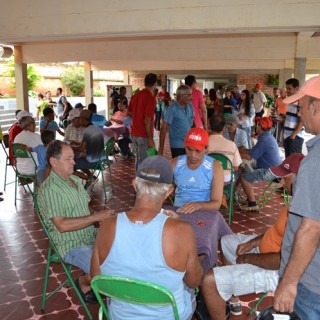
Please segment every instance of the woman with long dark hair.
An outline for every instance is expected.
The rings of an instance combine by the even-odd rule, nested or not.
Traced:
[[[217,96],[216,92],[214,88],[213,88],[209,90],[209,94],[205,102],[206,102],[207,111],[208,119],[212,117],[214,114],[218,114],[219,112],[219,100]]]
[[[240,127],[247,132],[247,136],[249,148],[251,148],[251,128],[254,124],[253,122],[255,115],[255,111],[254,106],[251,100],[250,93],[248,90],[243,90],[241,93],[241,99],[238,117],[240,121]]]

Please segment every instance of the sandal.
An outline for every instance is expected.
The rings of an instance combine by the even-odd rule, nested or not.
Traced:
[[[86,303],[91,304],[97,303],[98,301],[93,291],[93,290],[88,291],[87,293],[83,293],[81,289],[79,277],[75,280],[75,284],[81,296]]]

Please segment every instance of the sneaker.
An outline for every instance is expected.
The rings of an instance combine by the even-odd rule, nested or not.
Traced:
[[[88,180],[84,187],[87,190],[91,190],[96,183],[97,183],[99,179],[95,176],[92,177],[92,178]]]
[[[252,206],[251,206],[245,205],[247,206],[242,206],[241,209],[241,211],[252,211],[259,212],[259,207],[258,205]]]
[[[240,316],[242,313],[242,306],[240,301],[235,303],[233,303],[229,301],[230,313],[235,316]]]

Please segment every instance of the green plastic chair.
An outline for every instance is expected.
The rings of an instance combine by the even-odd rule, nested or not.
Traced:
[[[66,285],[67,287],[71,284],[76,293],[88,316],[90,320],[94,319],[93,318],[74,281],[71,273],[72,269],[72,265],[67,265],[63,260],[58,251],[46,226],[41,213],[38,206],[36,198],[34,204],[36,212],[38,218],[49,241],[49,246],[47,256],[47,260],[45,272],[44,285],[43,291],[41,308],[41,312],[45,312],[45,307],[47,300],[51,297],[63,287]],[[57,287],[49,293],[47,292],[48,288],[48,284],[50,273],[50,268],[54,264],[60,264],[62,267],[67,277],[68,278],[64,281]]]
[[[99,320],[103,320],[103,314],[108,319],[110,319],[105,303],[102,298],[101,294],[110,298],[134,304],[153,305],[160,306],[171,305],[173,310],[175,320],[179,320],[179,316],[175,299],[170,291],[163,287],[155,284],[137,280],[120,277],[104,275],[98,275],[93,278],[91,282],[91,286],[100,304],[99,316]]]
[[[111,199],[109,197],[108,199],[106,185],[104,177],[104,173],[108,168],[109,175],[112,194],[114,194],[114,188],[111,169],[111,165],[112,161],[109,158],[109,157],[113,150],[115,145],[115,141],[114,138],[110,138],[105,145],[105,146],[100,156],[99,160],[96,164],[91,170],[92,174],[92,179],[91,177],[92,180],[95,175],[97,179],[100,175],[102,179],[102,180],[105,202],[106,202]]]
[[[211,153],[207,155],[218,161],[222,164],[223,170],[227,170],[231,172],[230,173],[231,179],[229,183],[224,186],[223,192],[227,197],[229,199],[228,208],[229,208],[228,221],[228,222],[230,226],[234,213],[234,194],[235,184],[234,169],[232,163],[228,157],[222,154],[218,153]]]
[[[7,182],[7,175],[8,167],[12,167],[15,172],[15,168],[14,166],[10,164],[9,154],[7,150],[9,147],[9,136],[8,134],[4,134],[3,137],[3,139],[1,143],[3,150],[5,154],[5,166],[4,183],[4,190],[6,190],[6,186],[9,184],[13,183],[16,181]]]
[[[18,181],[26,181],[26,183],[22,183],[24,188],[27,187],[34,200],[35,200],[37,189],[38,188],[37,183],[37,165],[31,153],[26,150],[23,146],[23,145],[18,143],[14,143],[13,145],[12,143],[13,153],[16,160],[19,158],[28,159],[30,159],[33,163],[34,167],[34,171],[30,174],[24,174],[19,172],[16,166],[15,168],[15,172],[16,176],[15,181],[15,201],[14,203],[16,207],[16,200],[20,200],[24,201],[24,199],[17,199],[17,193]],[[33,191],[30,185],[30,183],[33,183]]]

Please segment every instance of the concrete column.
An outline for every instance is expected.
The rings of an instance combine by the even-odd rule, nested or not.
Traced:
[[[305,81],[306,75],[306,69],[307,59],[305,58],[295,58],[295,67],[294,71],[295,79],[296,77],[299,81],[300,83],[300,87]]]
[[[23,63],[22,54],[22,49],[19,45],[18,47],[14,47],[15,69],[16,91],[16,98],[17,108],[29,111],[28,91],[27,70],[27,64]]]
[[[124,80],[123,78],[124,85],[129,85],[129,71],[127,70],[123,70]]]
[[[294,70],[290,68],[284,68],[283,73],[283,86],[285,86],[285,82],[289,79],[293,77]],[[281,72],[279,75],[279,82],[281,83],[280,79],[281,75]]]
[[[87,107],[89,105],[87,104],[93,103],[93,72],[91,69],[91,62],[86,62],[84,63],[85,77],[85,103]]]

